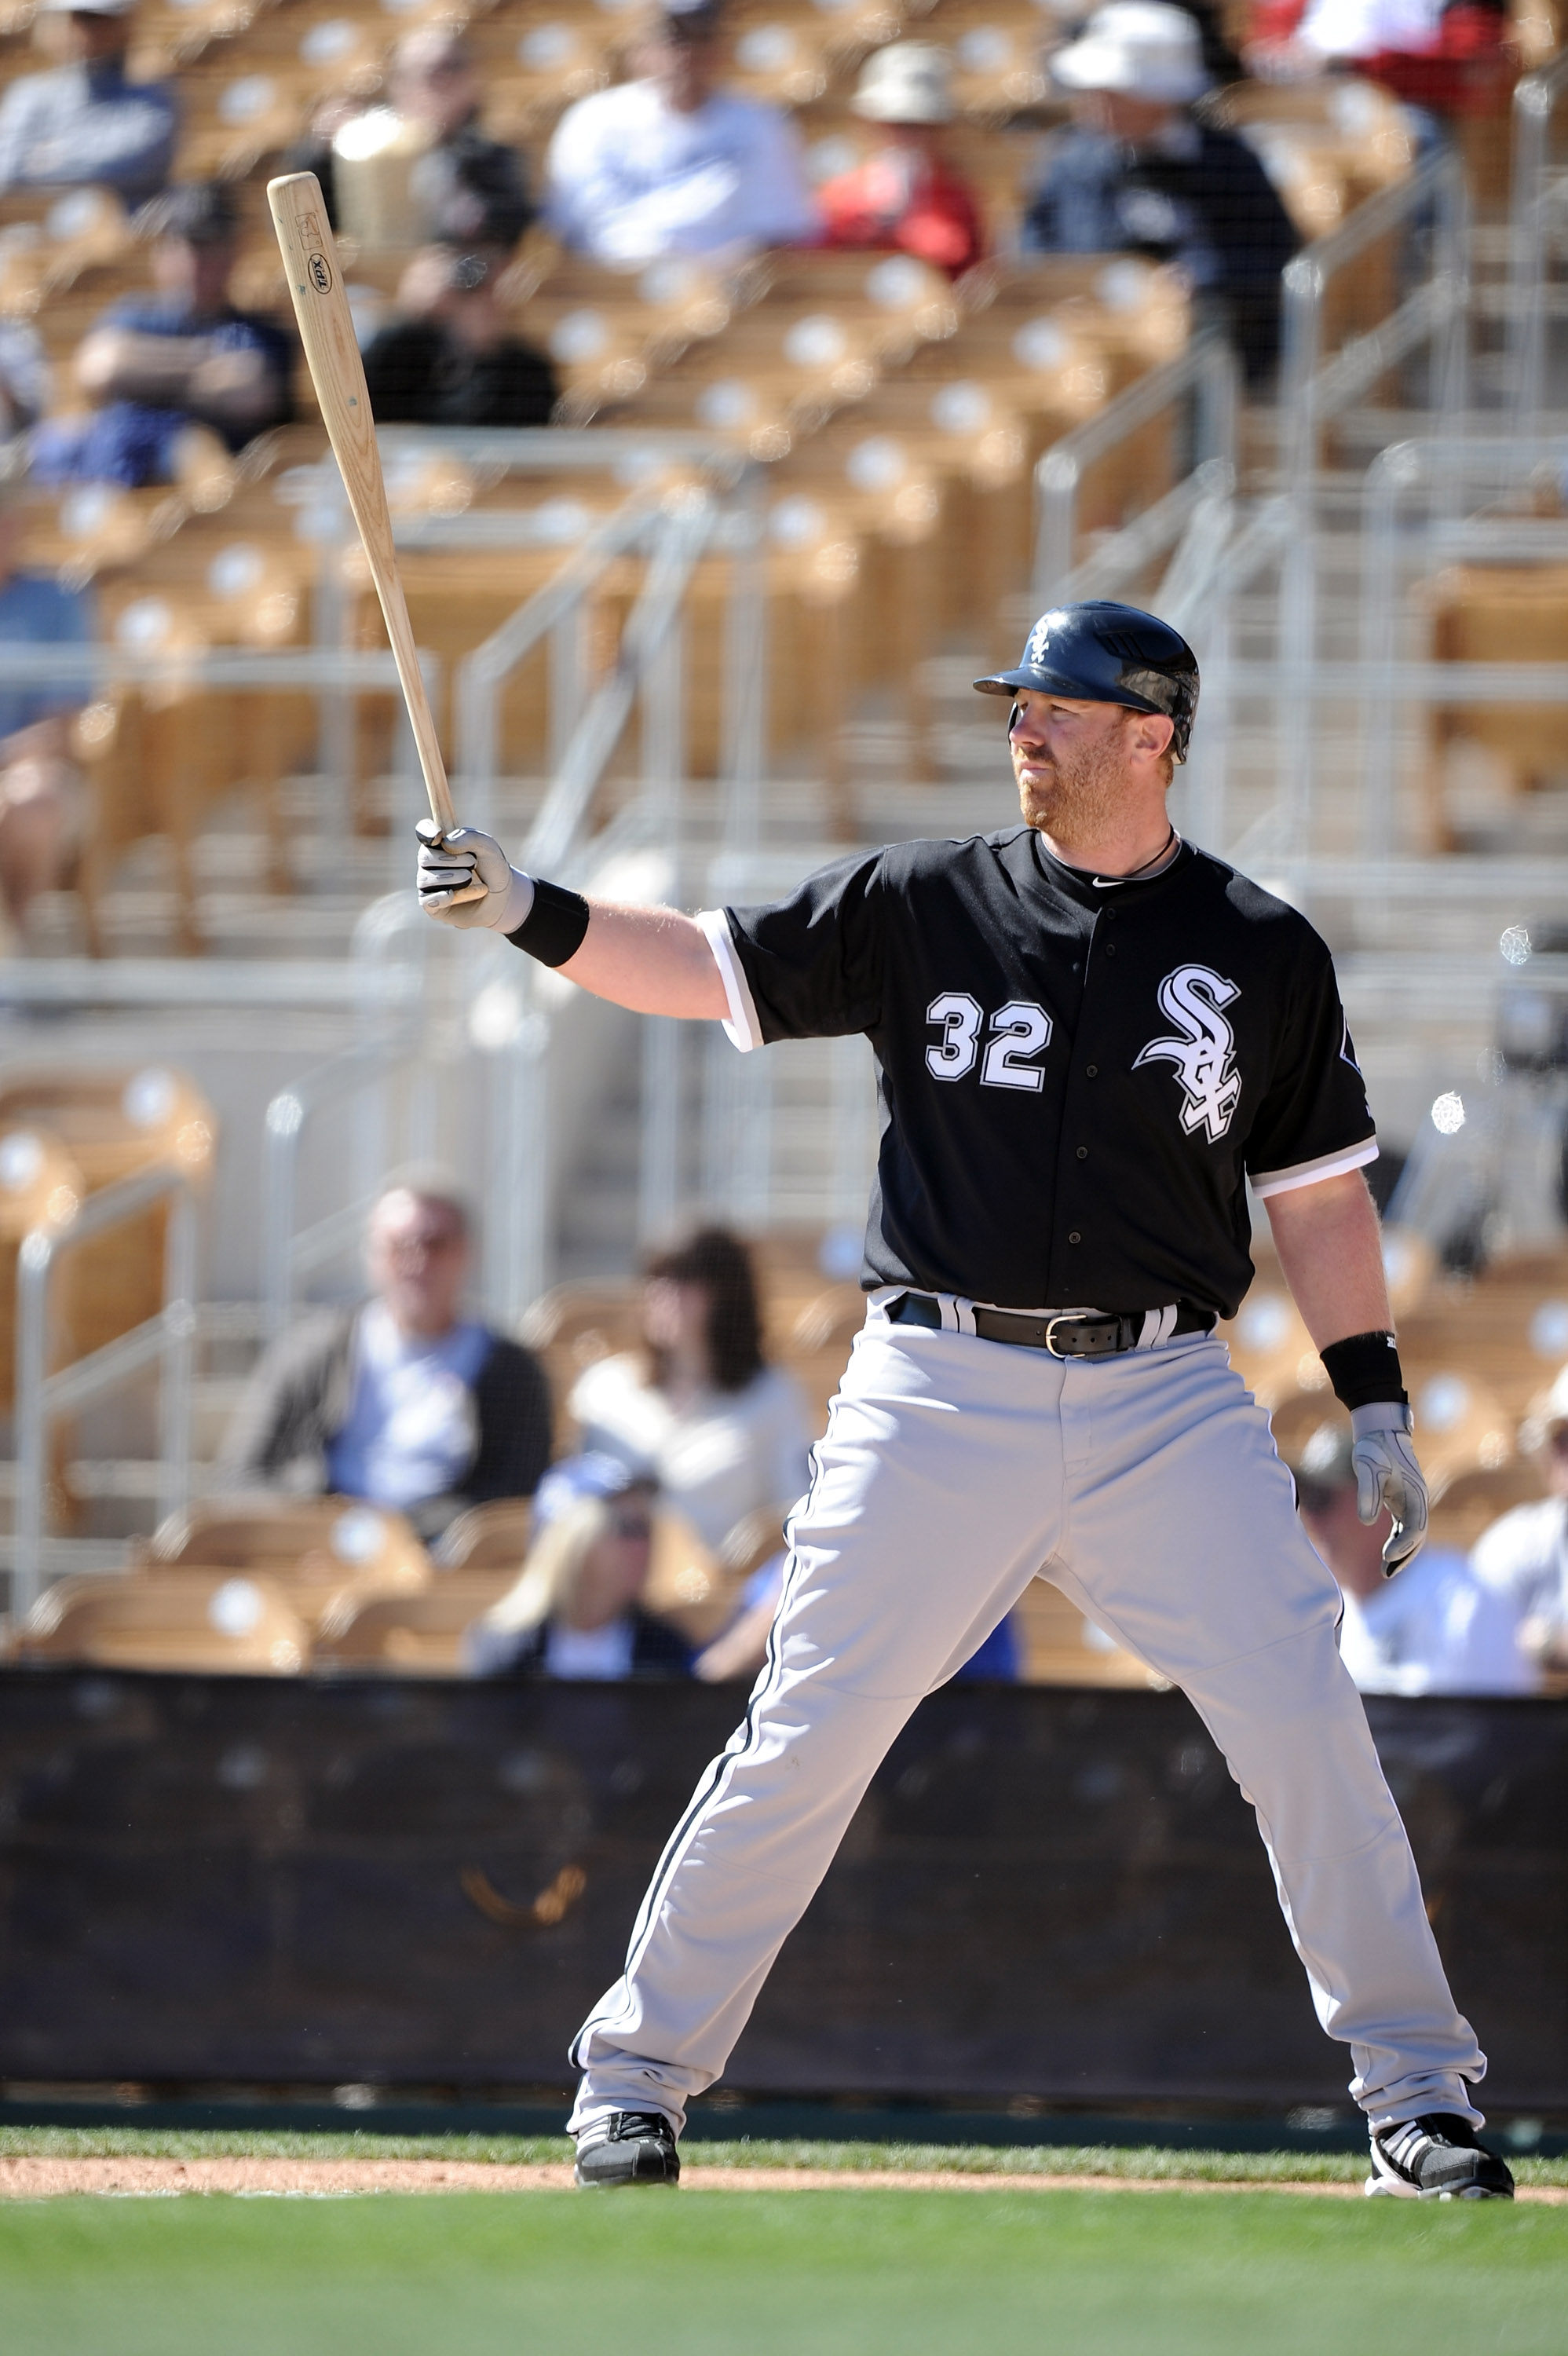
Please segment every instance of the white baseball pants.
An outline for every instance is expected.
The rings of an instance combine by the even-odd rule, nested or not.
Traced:
[[[1301,1530],[1268,1422],[1212,1336],[1185,1337],[1093,1363],[889,1322],[873,1304],[814,1456],[813,1483],[789,1525],[791,1554],[767,1658],[737,1734],[706,1772],[656,1870],[634,1929],[625,1971],[580,2030],[571,2056],[583,2073],[572,2129],[618,2110],[662,2111],[678,2128],[687,2102],[720,2077],[784,1940],[807,1907],[880,1762],[922,1697],[949,1678],[1040,1573],[1191,1699],[1257,1815],[1287,1923],[1324,2029],[1352,2049],[1351,2093],[1376,2126],[1440,2109],[1482,2123],[1467,2093],[1487,2066],[1468,2023],[1456,2013],[1429,1925],[1410,1847],[1338,1644],[1339,1589]]]

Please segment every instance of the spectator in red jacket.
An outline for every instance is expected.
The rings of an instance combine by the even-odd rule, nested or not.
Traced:
[[[860,117],[882,126],[884,142],[855,169],[829,182],[817,192],[829,246],[903,251],[956,277],[983,257],[987,242],[976,196],[942,156],[942,130],[955,115],[949,52],[933,43],[900,42],[873,53],[863,68],[852,107]]]

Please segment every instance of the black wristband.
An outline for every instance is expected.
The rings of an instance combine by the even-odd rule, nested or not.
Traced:
[[[534,899],[529,913],[521,925],[506,937],[514,945],[546,966],[556,968],[567,962],[582,944],[590,920],[589,904],[582,895],[548,882],[534,879]]]
[[[1319,1353],[1336,1396],[1348,1409],[1388,1402],[1408,1405],[1395,1338],[1392,1333],[1378,1331],[1351,1336],[1325,1346]]]

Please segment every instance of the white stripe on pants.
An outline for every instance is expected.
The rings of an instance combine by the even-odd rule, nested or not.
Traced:
[[[1127,1648],[1186,1690],[1256,1810],[1287,1922],[1324,2029],[1352,2048],[1352,2093],[1375,2124],[1444,2109],[1480,2121],[1465,2091],[1486,2069],[1471,2029],[1456,2011],[1427,1920],[1410,1848],[1336,1641],[1339,1592],[1300,1528],[1268,1423],[1214,1338],[1195,1336],[1093,1363],[889,1322],[874,1308],[859,1335],[815,1460],[812,1487],[790,1523],[791,1558],[767,1659],[736,1736],[707,1772],[656,1871],[634,1932],[625,1972],[579,2032],[572,2057],[584,2072],[573,2128],[617,2110],[661,2110],[678,2125],[687,2101],[720,2077],[780,1946],[814,1894],[881,1758],[922,1697],[953,1675],[1040,1570]]]

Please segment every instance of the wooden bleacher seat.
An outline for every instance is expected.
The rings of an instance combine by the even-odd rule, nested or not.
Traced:
[[[1421,600],[1431,618],[1432,657],[1435,662],[1562,663],[1568,642],[1568,565],[1520,566],[1468,564],[1449,566],[1424,585]],[[1445,755],[1459,738],[1484,746],[1496,756],[1514,794],[1533,793],[1568,771],[1561,705],[1520,703],[1438,704],[1429,707],[1430,758],[1424,766],[1427,799],[1428,830],[1435,849],[1448,851],[1457,843],[1445,793]]]
[[[453,1570],[423,1591],[393,1595],[344,1595],[325,1617],[315,1637],[312,1661],[320,1667],[396,1675],[453,1676],[462,1674],[461,1641],[464,1631],[508,1590],[516,1571]]]
[[[197,1505],[159,1528],[135,1576],[208,1575],[217,1570],[252,1575],[272,1583],[304,1625],[314,1628],[340,1599],[422,1591],[432,1581],[431,1558],[404,1515],[339,1496],[300,1500],[246,1499],[211,1500]]]
[[[1165,1683],[1139,1659],[1100,1635],[1064,1593],[1041,1576],[1029,1585],[1015,1610],[1023,1648],[1022,1682],[1035,1684],[1142,1688]]]
[[[497,1499],[468,1508],[453,1522],[439,1545],[437,1556],[440,1577],[443,1582],[456,1573],[506,1572],[515,1577],[528,1551],[532,1522],[531,1499]]]
[[[36,1228],[60,1230],[68,1227],[88,1190],[85,1176],[61,1138],[48,1128],[0,1119],[0,1411],[10,1413],[15,1402],[16,1330],[17,1256],[22,1240]]]
[[[305,1666],[310,1644],[306,1629],[283,1591],[270,1580],[213,1570],[199,1576],[91,1574],[69,1577],[45,1591],[12,1640],[12,1657],[24,1661],[69,1662],[118,1670],[294,1676]]]
[[[127,209],[112,189],[84,187],[56,195],[51,202],[36,191],[19,204],[17,198],[0,199],[0,314],[26,317],[82,278],[124,261],[133,243]],[[40,201],[48,208],[37,218]]]
[[[1414,1419],[1414,1442],[1434,1501],[1440,1501],[1456,1480],[1477,1472],[1498,1472],[1509,1464],[1515,1453],[1515,1422],[1496,1393],[1467,1367],[1410,1375],[1409,1386]]]
[[[1532,1457],[1516,1455],[1497,1468],[1478,1467],[1455,1475],[1433,1506],[1429,1528],[1429,1543],[1468,1553],[1493,1522],[1518,1506],[1537,1502],[1546,1494],[1539,1465]]]
[[[1453,1366],[1488,1387],[1514,1425],[1526,1416],[1535,1397],[1568,1358],[1568,1255],[1548,1253],[1496,1261],[1467,1285],[1435,1284],[1418,1309],[1401,1317],[1401,1353],[1413,1384]]]
[[[200,1187],[211,1181],[218,1142],[219,1120],[208,1101],[184,1074],[149,1066],[138,1071],[56,1071],[11,1075],[0,1083],[0,1135],[16,1128],[49,1133],[79,1172],[87,1194],[149,1168],[175,1166]],[[98,1237],[69,1248],[64,1254],[56,1292],[59,1339],[66,1358],[85,1355],[159,1312],[163,1302],[167,1205],[165,1201]]]

